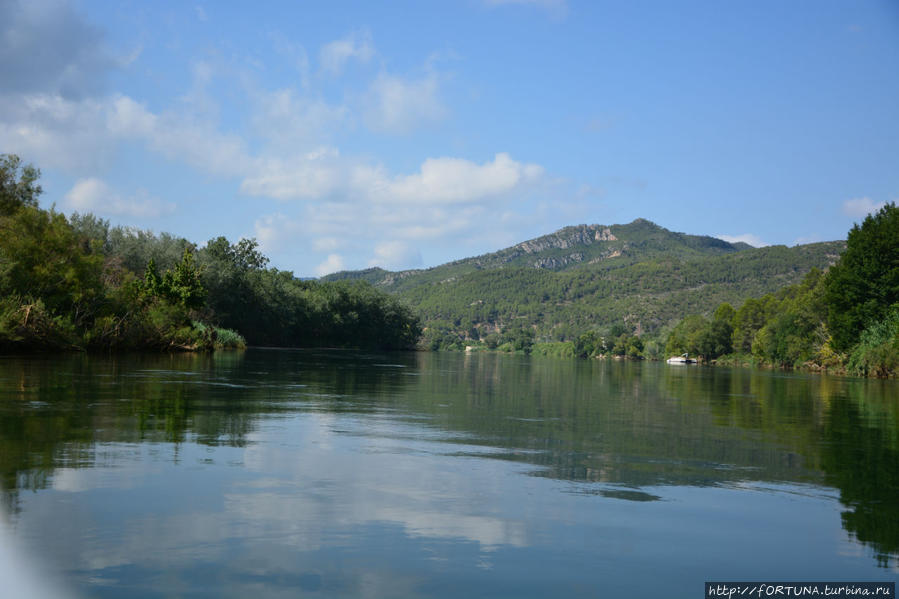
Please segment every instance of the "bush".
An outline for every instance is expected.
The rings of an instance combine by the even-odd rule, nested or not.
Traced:
[[[576,356],[575,349],[575,344],[572,342],[550,342],[546,343],[537,343],[532,346],[532,355],[559,357],[560,358],[572,358]]]
[[[226,349],[242,349],[246,348],[246,340],[238,333],[230,329],[216,328],[217,337],[218,343],[216,347]]]
[[[849,356],[848,368],[850,373],[861,376],[867,376],[886,377],[896,375],[899,370],[899,308],[894,307],[887,318],[866,328],[861,334],[859,343]]]
[[[197,349],[200,349],[209,351],[217,349],[242,349],[246,348],[246,340],[234,330],[211,326],[198,321],[193,321],[193,328],[195,333]]]
[[[74,325],[69,318],[52,315],[41,300],[33,300],[13,294],[0,299],[0,347],[22,350],[52,349],[63,350],[77,348],[77,336]]]

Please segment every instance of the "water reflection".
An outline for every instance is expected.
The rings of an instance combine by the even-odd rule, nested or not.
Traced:
[[[759,553],[751,542],[763,521],[785,530],[796,520],[820,512],[822,547],[835,544],[827,535],[833,498],[825,488],[838,489],[844,530],[872,550],[880,566],[890,566],[899,554],[899,398],[895,383],[727,369],[675,369],[653,364],[528,359],[495,355],[397,354],[259,350],[232,354],[20,359],[0,360],[0,470],[6,507],[18,512],[19,533],[38,545],[54,535],[53,557],[95,594],[148,596],[163,583],[169,594],[189,593],[214,583],[240,597],[259,589],[320,592],[335,596],[440,594],[429,587],[438,579],[450,590],[459,577],[488,591],[499,576],[504,594],[520,583],[522,595],[559,592],[540,581],[596,567],[596,558],[607,559],[612,571],[624,556],[638,564],[673,558],[655,546],[674,534],[700,545],[714,527],[765,506],[760,522],[746,523],[747,546],[731,550]],[[521,582],[530,559],[540,565],[543,577]],[[805,550],[815,531],[805,530],[794,550]],[[687,532],[674,530],[673,517],[693,525]],[[546,564],[549,546],[564,562]],[[572,595],[590,583],[570,579]]]

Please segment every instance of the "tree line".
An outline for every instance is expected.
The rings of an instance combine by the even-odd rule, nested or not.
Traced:
[[[720,305],[709,320],[696,314],[679,321],[666,339],[666,352],[670,354],[689,352],[707,359],[729,362],[751,362],[781,367],[837,370],[861,376],[894,376],[899,374],[899,208],[891,202],[849,230],[846,249],[837,263],[824,273],[817,269],[811,270],[800,284],[786,287],[777,292],[746,301],[736,309],[727,304]]]
[[[598,264],[557,272],[529,267],[506,267],[473,272],[399,290],[395,293],[416,309],[425,327],[425,346],[442,349],[458,349],[467,345],[486,343],[489,335],[510,327],[526,326],[533,330],[536,342],[575,342],[580,335],[590,332],[608,339],[620,337],[611,330],[621,325],[641,338],[663,338],[672,323],[687,314],[705,312],[724,302],[734,305],[748,297],[759,296],[800,281],[803,275],[816,267],[823,268],[836,259],[843,247],[840,241],[789,248],[781,246],[754,249],[722,255],[694,256],[686,258],[653,256],[639,262],[610,265]]]
[[[0,155],[0,348],[12,351],[58,349],[208,349],[249,344],[300,347],[352,347],[390,349],[414,346],[420,334],[419,320],[404,303],[361,282],[322,283],[300,280],[290,272],[271,268],[253,238],[233,243],[221,236],[201,247],[173,235],[117,226],[91,214],[66,215],[38,207],[40,171],[13,155]]]
[[[850,229],[843,253],[827,270],[812,266],[821,248],[771,248],[767,251],[686,262],[652,260],[618,269],[615,273],[576,271],[557,273],[512,268],[471,274],[449,283],[426,285],[402,294],[413,299],[425,321],[424,345],[430,349],[471,350],[485,349],[566,357],[616,356],[637,359],[658,359],[687,353],[704,361],[846,372],[861,376],[894,376],[899,374],[899,209],[891,202]],[[726,294],[747,296],[766,280],[788,280],[790,271],[799,281],[739,303],[726,299]],[[699,294],[705,301],[724,296],[712,312],[703,314]],[[821,244],[828,253],[835,250],[837,244]]]

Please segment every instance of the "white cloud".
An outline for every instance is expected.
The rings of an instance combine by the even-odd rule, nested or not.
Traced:
[[[339,239],[334,237],[322,237],[313,240],[312,245],[314,250],[318,252],[332,252],[340,247],[341,244]]]
[[[240,191],[245,194],[255,196],[265,196],[281,200],[296,199],[322,199],[331,195],[344,181],[343,173],[344,165],[339,159],[339,152],[333,148],[322,148],[302,155],[286,158],[272,157],[258,160],[254,174],[245,178],[241,184]]]
[[[58,94],[67,98],[80,98],[94,94],[102,88],[107,71],[116,63],[104,46],[102,31],[89,24],[66,0],[30,0],[21,2],[0,2],[0,79],[3,93],[37,93]]]
[[[366,99],[366,106],[364,110],[366,124],[374,131],[397,134],[408,133],[419,125],[444,119],[448,112],[439,97],[439,83],[436,75],[432,73],[418,80],[408,80],[382,72],[373,82]]]
[[[369,266],[377,266],[394,270],[411,268],[420,266],[422,263],[422,258],[419,250],[401,241],[394,240],[377,244],[374,249],[375,256],[368,263]]]
[[[255,234],[265,252],[277,263],[291,262],[302,273],[321,274],[320,270],[339,270],[332,265],[327,268],[318,264],[330,254],[339,254],[342,260],[341,268],[362,268],[376,265],[391,269],[418,268],[424,261],[419,248],[427,247],[430,252],[445,250],[457,253],[461,246],[469,253],[499,248],[520,240],[521,222],[504,222],[503,215],[514,209],[517,214],[529,214],[545,226],[548,218],[539,218],[539,203],[534,193],[542,188],[518,187],[521,193],[503,194],[485,202],[441,203],[414,201],[401,203],[384,201],[342,188],[339,201],[309,201],[285,206],[284,212],[261,217],[255,222]]]
[[[42,168],[95,169],[106,163],[114,148],[114,141],[109,138],[106,129],[106,117],[108,106],[104,101],[86,98],[75,100],[64,98],[57,94],[38,93],[7,97],[0,96],[0,146],[6,152],[16,153],[36,163]]]
[[[289,245],[292,240],[305,237],[303,223],[292,219],[281,213],[277,213],[262,216],[254,222],[254,236],[258,241],[262,252],[268,254],[279,252]]]
[[[90,212],[103,216],[121,215],[142,218],[151,218],[174,212],[176,206],[170,202],[165,202],[148,194],[145,190],[138,190],[133,196],[125,197],[118,193],[103,181],[97,178],[86,178],[78,181],[66,195],[65,199],[68,207],[73,210],[83,212]]]
[[[363,164],[341,158],[337,149],[325,147],[306,154],[289,158],[268,158],[258,160],[254,175],[244,178],[240,191],[248,195],[270,197],[281,200],[298,199],[312,200],[339,196],[346,200],[366,200],[374,203],[445,204],[461,204],[496,198],[520,188],[538,182],[544,173],[543,168],[536,164],[518,162],[505,153],[496,154],[494,160],[479,164],[465,159],[448,157],[426,159],[416,174],[392,176],[381,166]]]
[[[126,141],[142,141],[151,149],[171,159],[180,160],[213,174],[235,176],[252,168],[244,140],[236,135],[221,133],[213,122],[185,116],[174,110],[158,114],[151,112],[142,104],[127,96],[119,95],[104,98],[71,100],[57,94],[28,94],[16,97],[0,98],[0,146],[6,151],[20,154],[46,168],[60,167],[78,171],[95,171],[105,166],[111,159],[119,143]]]
[[[489,219],[484,218],[487,208],[475,204],[447,207],[421,204],[404,206],[402,210],[397,210],[395,206],[385,205],[373,205],[367,214],[369,220],[377,230],[388,232],[384,237],[433,242],[465,232],[470,233],[488,221],[496,222],[496,215],[492,213]]]
[[[93,58],[107,55],[98,32],[82,27],[77,37],[88,50],[84,61],[71,56],[78,70],[94,69],[97,77],[87,75],[80,94],[63,92],[66,66],[49,68],[43,80],[17,79],[14,86],[0,86],[0,149],[18,154],[46,169],[62,168],[74,172],[78,180],[62,200],[69,209],[108,215],[148,218],[170,213],[176,208],[145,191],[113,190],[100,173],[115,167],[124,147],[146,152],[238,184],[243,195],[281,200],[303,200],[280,214],[259,215],[253,227],[264,252],[279,253],[291,263],[319,272],[364,266],[369,261],[391,268],[415,267],[423,261],[417,247],[464,244],[475,238],[487,239],[516,227],[501,221],[503,213],[528,210],[524,199],[546,183],[541,165],[519,162],[504,152],[482,162],[451,156],[425,158],[418,169],[397,173],[385,165],[360,156],[343,156],[331,139],[352,128],[356,118],[380,133],[404,133],[448,114],[440,98],[441,79],[430,60],[418,76],[409,78],[370,71],[362,96],[347,95],[348,104],[333,104],[326,100],[321,78],[308,78],[309,61],[303,48],[275,36],[276,51],[301,73],[295,82],[269,90],[254,80],[254,71],[199,59],[184,65],[193,79],[183,94],[156,103],[118,93],[90,95],[111,67]],[[337,75],[352,61],[370,62],[375,53],[369,34],[358,33],[321,48],[321,70]],[[232,100],[250,109],[240,131],[227,128],[217,115],[229,115]],[[0,50],[18,33],[4,26],[3,17],[12,10],[5,2],[0,9]],[[242,93],[235,101],[221,90]]]
[[[338,254],[329,254],[325,260],[316,267],[316,273],[320,276],[340,271],[345,269],[343,258]]]
[[[374,49],[369,32],[362,32],[355,32],[341,39],[333,41],[323,46],[320,51],[319,60],[322,70],[332,75],[337,75],[341,74],[345,65],[349,60],[354,59],[366,64],[374,55]]]
[[[349,241],[359,237],[353,229],[357,226],[365,226],[360,217],[364,218],[364,212],[345,204],[322,203],[305,205],[302,217],[297,217],[279,213],[265,215],[257,219],[254,224],[254,235],[257,239],[263,252],[274,253],[286,250],[302,248],[318,253],[333,253],[350,245]]]
[[[302,95],[289,87],[273,91],[253,91],[253,112],[251,120],[255,132],[266,141],[268,151],[282,153],[304,147],[317,147],[334,132],[343,127],[350,115],[346,106],[332,105],[321,99]]]
[[[761,238],[754,234],[749,233],[745,233],[740,235],[728,235],[718,234],[713,237],[732,243],[740,243],[740,242],[748,244],[754,247],[761,247],[769,245],[768,243],[764,242]]]
[[[462,203],[480,200],[500,195],[511,191],[522,184],[534,182],[542,176],[544,170],[539,165],[521,163],[514,160],[506,153],[498,153],[492,161],[480,165],[468,160],[457,158],[429,158],[422,165],[420,172],[412,175],[396,177],[386,185],[382,186],[380,192],[386,199],[395,201],[441,203]]]
[[[842,206],[843,212],[847,215],[856,218],[863,218],[870,214],[879,210],[885,205],[885,202],[875,202],[867,197],[862,197],[846,200]]]
[[[226,176],[233,176],[251,170],[250,158],[244,140],[237,135],[220,133],[214,122],[182,117],[174,111],[157,114],[151,112],[143,105],[126,96],[118,96],[111,100],[111,107],[108,113],[108,131],[119,138],[143,140],[154,150],[171,159],[182,160],[193,166],[214,174]]]

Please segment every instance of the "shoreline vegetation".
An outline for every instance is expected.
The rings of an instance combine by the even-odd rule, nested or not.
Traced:
[[[845,251],[829,270],[811,269],[800,282],[735,306],[724,301],[709,315],[691,314],[649,332],[628,326],[627,321],[609,326],[573,330],[563,340],[539,337],[537,326],[519,323],[495,327],[489,332],[469,327],[470,333],[449,338],[442,328],[423,326],[421,305],[417,313],[394,294],[379,290],[365,280],[309,281],[271,267],[253,238],[233,243],[221,236],[200,246],[172,235],[119,226],[90,214],[65,215],[38,207],[40,171],[13,155],[0,155],[0,352],[115,350],[202,351],[253,346],[491,351],[569,358],[661,359],[687,353],[708,364],[782,368],[876,377],[899,376],[899,208],[889,203],[850,229]]]
[[[38,207],[40,171],[13,155],[0,155],[0,352],[148,350],[165,351],[204,351],[260,345],[302,347],[343,347],[397,349],[413,347],[420,334],[420,326],[412,311],[398,300],[363,283],[323,283],[298,279],[292,273],[267,267],[268,259],[258,251],[257,241],[245,238],[233,244],[221,236],[199,247],[185,239],[132,228],[110,227],[110,223],[89,213],[68,216]]]
[[[661,360],[686,353],[706,364],[789,369],[882,378],[899,376],[899,208],[890,202],[849,230],[846,250],[826,273],[814,267],[800,283],[760,297],[748,299],[736,309],[728,303],[721,303],[710,316],[690,314],[654,335],[639,335],[622,325],[616,325],[606,332],[588,331],[569,341],[535,342],[533,331],[523,328],[503,331],[466,345],[465,351],[494,351],[523,353],[540,356]]]

